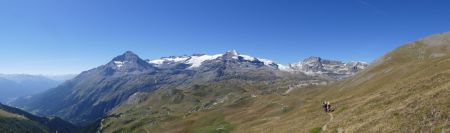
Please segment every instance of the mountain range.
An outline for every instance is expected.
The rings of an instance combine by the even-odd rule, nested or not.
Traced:
[[[107,115],[114,108],[137,95],[141,93],[147,93],[156,92],[156,90],[170,90],[184,88],[216,82],[221,82],[233,80],[237,80],[250,81],[260,83],[274,82],[283,80],[291,82],[290,85],[303,85],[325,83],[343,78],[352,75],[358,71],[364,69],[369,64],[362,62],[343,63],[339,61],[324,60],[318,57],[310,58],[298,63],[287,66],[280,65],[272,61],[239,54],[233,50],[223,54],[211,55],[197,54],[190,56],[177,56],[165,57],[155,60],[143,60],[131,51],[128,51],[121,55],[114,58],[106,64],[90,70],[83,72],[74,78],[65,82],[57,87],[40,94],[29,97],[25,97],[12,102],[12,105],[19,107],[41,116],[57,116],[70,121],[76,124],[85,125],[96,121]],[[269,93],[274,90],[271,88],[266,90],[262,90],[258,93]]]
[[[302,61],[295,63],[290,64],[286,66],[286,65],[279,64],[273,61],[265,59],[253,57],[248,55],[239,54],[236,50],[231,50],[224,55],[228,55],[232,58],[240,61],[241,62],[251,62],[257,64],[265,65],[281,71],[292,72],[300,72],[309,75],[316,75],[329,76],[338,79],[344,78],[352,75],[361,70],[365,69],[369,64],[365,62],[355,61],[345,63],[341,61],[329,60],[323,59],[319,57],[311,57],[307,58]],[[179,66],[179,68],[189,69],[193,69],[201,66],[203,62],[217,59],[225,54],[208,55],[202,54],[195,54],[190,56],[176,56],[164,57],[159,59],[151,60],[147,60],[149,63],[161,68],[173,68]]]

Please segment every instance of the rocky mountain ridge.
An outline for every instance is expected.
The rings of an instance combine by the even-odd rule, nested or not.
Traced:
[[[316,76],[332,76],[333,78],[340,79],[350,76],[368,67],[369,63],[358,61],[345,62],[333,60],[323,59],[319,57],[309,57],[300,62],[294,63],[287,65],[283,65],[270,60],[261,58],[253,57],[248,55],[240,54],[235,50],[231,50],[223,54],[208,55],[204,54],[196,54],[189,56],[186,55],[182,56],[175,56],[163,57],[159,59],[149,60],[145,60],[149,63],[157,67],[162,68],[173,68],[176,66],[185,66],[178,68],[185,69],[194,69],[199,67],[205,62],[213,60],[217,60],[226,57],[242,62],[248,62],[256,64],[262,64],[277,70],[288,72],[299,72],[303,73],[307,75]]]

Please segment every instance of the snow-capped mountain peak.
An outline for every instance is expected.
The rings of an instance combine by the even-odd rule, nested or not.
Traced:
[[[174,56],[159,58],[161,59],[148,60],[148,63],[158,66],[160,66],[170,64],[186,64],[191,66],[188,68],[196,68],[201,66],[203,62],[211,60],[219,59],[220,58],[236,60],[252,62],[258,61],[261,62],[266,65],[277,65],[273,61],[265,59],[253,57],[252,56],[239,54],[236,50],[232,50],[228,51],[224,54],[207,55],[203,54],[196,54],[189,56]]]
[[[192,57],[188,56],[171,56],[169,57],[164,57],[160,59],[151,60],[147,61],[151,64],[155,64],[159,65],[164,63],[167,62],[185,62]]]
[[[165,57],[158,59],[152,60],[148,60],[148,63],[158,66],[164,65],[167,64],[187,64],[191,66],[188,68],[195,68],[201,66],[201,65],[204,61],[213,60],[223,56],[223,54],[210,55],[200,54],[193,54],[195,55],[187,56],[175,56]]]
[[[237,51],[233,49],[234,50],[227,51],[226,55],[227,54],[228,54],[234,57],[235,56],[239,56],[239,53]]]
[[[213,60],[218,58],[224,55],[222,54],[218,54],[214,55],[205,55],[195,56],[191,56],[191,58],[185,63],[190,64],[191,64],[190,68],[195,68],[201,66],[203,62],[210,60]]]
[[[365,69],[369,63],[354,61],[346,63],[339,61],[323,59],[319,57],[309,57],[299,62],[286,65],[279,64],[273,61],[267,59],[259,58],[247,55],[241,54],[235,50],[230,50],[223,54],[208,55],[204,54],[196,54],[189,56],[176,56],[164,57],[159,59],[151,60],[147,60],[149,64],[159,67],[175,67],[181,64],[181,65],[186,66],[181,68],[194,69],[202,66],[205,62],[209,61],[218,60],[216,61],[223,60],[231,61],[235,63],[248,63],[259,66],[266,66],[270,68],[275,69],[282,71],[289,72],[301,72],[307,75],[323,75],[339,77],[346,77],[352,75],[361,70]]]
[[[251,56],[245,55],[238,55],[241,57],[245,60],[252,61],[256,60],[256,58]]]
[[[117,72],[127,72],[144,71],[148,69],[153,68],[153,66],[149,65],[146,61],[142,60],[139,56],[130,51],[127,51],[127,52],[112,59],[109,63],[105,65],[105,67],[110,68],[116,71]]]

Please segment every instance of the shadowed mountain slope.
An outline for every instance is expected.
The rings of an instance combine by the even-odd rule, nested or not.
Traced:
[[[0,132],[5,133],[19,133],[23,132],[44,133],[56,132],[67,133],[75,133],[80,131],[79,128],[59,118],[47,118],[35,116],[19,109],[0,104]]]

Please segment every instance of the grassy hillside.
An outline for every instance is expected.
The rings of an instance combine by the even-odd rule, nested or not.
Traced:
[[[9,132],[16,133],[24,133],[28,132],[37,133],[54,132],[69,133],[73,133],[81,131],[79,128],[61,119],[55,117],[53,118],[49,118],[36,116],[19,109],[1,104],[0,105],[0,132],[4,132],[9,133]]]
[[[297,91],[295,96],[291,95],[291,97],[280,100],[285,102],[306,101],[304,104],[297,104],[295,109],[291,113],[281,116],[277,122],[272,121],[256,126],[246,126],[239,128],[244,130],[234,130],[237,132],[245,132],[249,128],[254,132],[295,132],[299,131],[306,132],[336,132],[340,131],[353,132],[448,132],[450,128],[448,123],[450,110],[449,108],[450,102],[448,99],[450,92],[450,34],[446,33],[432,36],[420,41],[405,45],[384,56],[377,61],[368,69],[344,81],[333,84],[323,88]],[[321,111],[320,104],[324,100],[330,100],[337,110],[329,115],[327,115]]]
[[[0,117],[0,132],[5,133],[50,133],[50,130],[44,126],[36,122],[29,120],[24,119],[10,118]]]
[[[6,111],[2,109],[0,109],[0,132],[5,133],[24,133],[28,132],[39,133],[50,133],[50,130],[45,126],[37,122],[30,120],[23,116],[15,113]]]
[[[221,132],[228,132],[232,130],[233,126],[226,118],[227,114],[223,110],[228,108],[239,109],[255,99],[259,96],[266,95],[276,95],[281,96],[288,88],[284,84],[293,84],[294,81],[285,80],[281,81],[257,81],[235,80],[224,80],[226,81],[215,82],[207,84],[196,85],[185,88],[173,88],[161,89],[156,92],[148,93],[141,93],[133,95],[128,101],[111,112],[111,116],[105,119],[102,123],[104,132],[144,132],[149,131],[156,132],[168,132],[168,130],[187,132],[211,132],[217,129]]]

